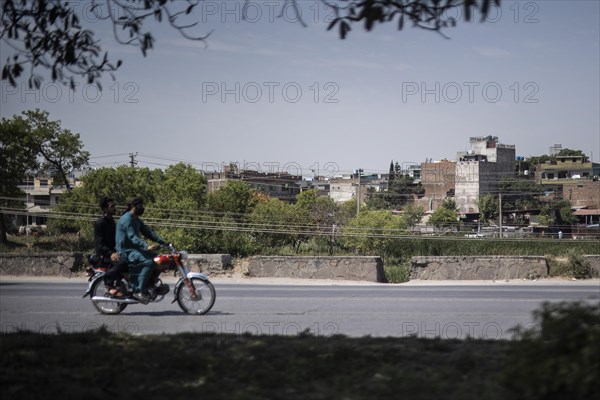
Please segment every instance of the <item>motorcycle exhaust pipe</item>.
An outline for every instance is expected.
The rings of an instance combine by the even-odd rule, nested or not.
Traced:
[[[100,296],[95,296],[91,299],[92,301],[103,302],[119,303],[132,304],[136,304],[140,303],[138,300],[129,298],[111,298]]]

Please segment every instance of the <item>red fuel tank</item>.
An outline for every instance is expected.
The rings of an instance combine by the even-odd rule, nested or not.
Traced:
[[[154,262],[159,265],[163,265],[168,266],[171,262],[171,256],[169,255],[159,255],[154,257]]]

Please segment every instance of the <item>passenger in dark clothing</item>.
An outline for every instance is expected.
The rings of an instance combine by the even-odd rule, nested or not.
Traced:
[[[100,202],[100,206],[103,211],[103,216],[96,221],[94,225],[94,239],[96,255],[101,265],[109,266],[109,268],[104,277],[104,282],[109,293],[114,296],[119,297],[124,295],[119,289],[118,283],[122,278],[122,273],[127,271],[128,267],[126,261],[121,259],[115,248],[115,240],[116,224],[114,220],[114,215],[116,211],[116,203],[113,199],[107,198],[103,198]]]

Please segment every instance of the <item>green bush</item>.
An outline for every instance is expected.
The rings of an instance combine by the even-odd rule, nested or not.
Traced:
[[[571,271],[574,278],[579,279],[585,279],[592,278],[593,272],[590,264],[582,255],[571,252],[568,256],[568,263]]]
[[[519,340],[513,342],[508,352],[507,363],[501,375],[503,382],[513,393],[512,398],[532,400],[539,399],[560,399],[571,400],[600,398],[600,381],[597,376],[600,369],[600,307],[596,300],[595,304],[579,302],[573,303],[545,303],[541,309],[534,311],[535,327],[527,329],[518,328],[513,331]]]
[[[388,283],[402,283],[410,281],[410,270],[411,266],[410,262],[410,258],[388,257],[383,259],[383,264],[385,278]]]
[[[384,263],[384,272],[386,279],[388,283],[402,283],[410,281],[410,262],[399,264],[392,264]]]
[[[549,265],[549,276],[560,276],[571,277],[577,279],[584,279],[593,278],[594,272],[589,261],[585,260],[584,256],[574,251],[569,251],[566,258],[561,259],[547,255],[546,258]]]

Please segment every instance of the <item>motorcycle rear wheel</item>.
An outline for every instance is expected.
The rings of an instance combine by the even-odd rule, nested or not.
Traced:
[[[127,304],[115,302],[104,302],[96,301],[92,300],[92,303],[99,312],[103,314],[118,314],[122,312],[127,306]],[[96,297],[110,297],[106,290],[106,288],[102,279],[97,279],[93,285],[91,291],[91,298]]]
[[[189,314],[197,315],[201,315],[206,313],[213,307],[216,297],[215,289],[211,282],[198,278],[191,278],[190,281],[196,295],[194,299],[192,292],[185,283],[178,286],[176,297],[178,304],[183,311]]]

